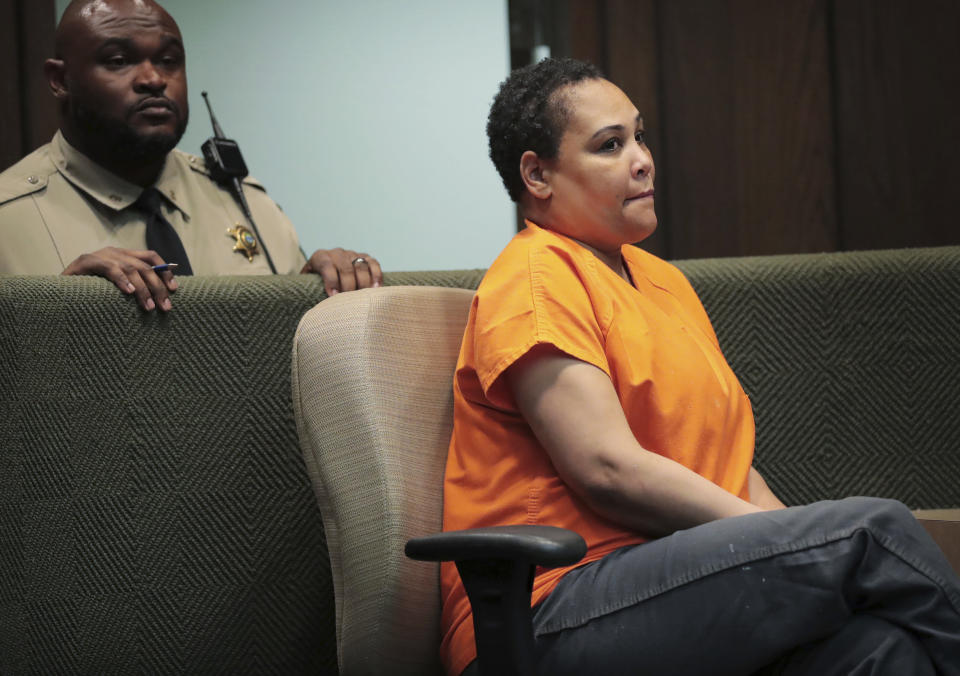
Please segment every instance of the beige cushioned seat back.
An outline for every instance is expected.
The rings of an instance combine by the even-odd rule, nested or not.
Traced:
[[[443,472],[452,424],[452,381],[473,290],[413,286],[370,289],[336,295],[316,306],[303,317],[294,340],[292,378],[294,406],[300,442],[325,526],[335,593],[338,654],[341,676],[440,673],[437,652],[439,637],[439,569],[437,564],[410,561],[402,554],[406,539],[441,530]]]

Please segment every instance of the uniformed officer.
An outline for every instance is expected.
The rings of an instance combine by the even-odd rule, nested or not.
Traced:
[[[291,223],[256,180],[244,179],[244,192],[263,241],[258,240],[232,196],[211,179],[203,160],[174,149],[189,121],[184,46],[174,18],[152,0],[75,0],[67,7],[56,32],[56,58],[46,60],[43,71],[60,106],[61,127],[51,141],[0,175],[0,274],[58,274],[97,275],[109,279],[124,293],[134,295],[145,310],[171,309],[170,295],[178,286],[172,270],[155,270],[155,266],[176,262],[178,274],[269,274],[264,248],[269,252],[278,273],[312,272],[322,275],[327,294],[380,285],[383,276],[378,261],[367,254],[343,249],[319,250],[306,259]]]

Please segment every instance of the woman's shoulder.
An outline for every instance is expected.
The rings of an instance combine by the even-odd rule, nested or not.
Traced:
[[[484,325],[504,319],[525,316],[536,318],[536,322],[544,322],[556,314],[565,316],[574,311],[581,312],[586,316],[610,314],[593,307],[598,303],[605,306],[610,302],[593,290],[599,288],[595,256],[571,240],[544,228],[529,225],[516,235],[488,269],[477,290],[474,306],[478,321]]]
[[[532,283],[539,279],[556,277],[582,276],[584,268],[590,268],[594,265],[593,256],[582,247],[572,240],[547,229],[528,222],[527,226],[516,234],[488,269],[481,286],[495,284],[508,280],[514,283],[520,279],[529,279]]]

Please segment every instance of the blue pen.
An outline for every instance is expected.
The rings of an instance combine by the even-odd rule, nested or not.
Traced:
[[[151,267],[156,272],[161,272],[171,270],[174,268],[178,267],[178,263],[165,263],[157,265]]]

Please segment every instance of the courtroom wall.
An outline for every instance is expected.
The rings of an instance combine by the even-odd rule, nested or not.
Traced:
[[[211,129],[200,91],[208,90],[224,132],[239,142],[252,174],[262,181],[296,226],[305,249],[345,246],[375,254],[389,270],[487,267],[515,231],[514,210],[486,154],[485,117],[490,101],[509,68],[506,0],[476,2],[364,0],[285,0],[281,3],[235,2],[228,0],[160,0],[179,23],[186,44],[192,120],[180,148],[198,154]],[[58,0],[58,17],[68,2]]]
[[[646,121],[658,171],[657,209],[661,227],[648,247],[670,258],[788,253],[960,244],[955,194],[960,181],[960,125],[956,124],[960,95],[960,4],[952,0],[721,0],[558,0],[569,16],[563,48],[572,55],[594,61],[634,99]],[[512,0],[522,6],[539,0]]]

